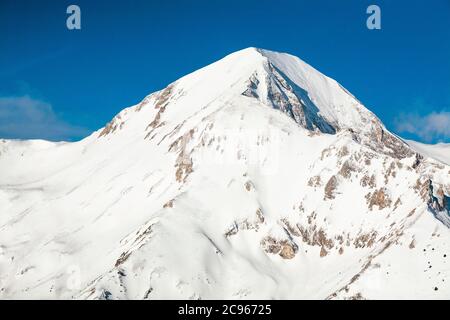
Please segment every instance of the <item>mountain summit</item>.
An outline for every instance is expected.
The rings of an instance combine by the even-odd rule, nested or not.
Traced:
[[[406,142],[388,131],[379,119],[338,83],[292,55],[248,47],[214,63],[177,80],[162,90],[149,95],[141,103],[123,110],[104,127],[81,141],[73,143],[52,143],[44,141],[0,141],[0,148],[0,296],[4,298],[150,299],[297,298],[319,299],[450,298],[448,259],[450,238],[450,166],[423,153],[425,149],[412,142]]]

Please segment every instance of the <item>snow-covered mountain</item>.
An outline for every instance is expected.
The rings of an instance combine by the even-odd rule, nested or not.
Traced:
[[[294,56],[248,47],[176,81],[165,88],[148,96],[139,104],[123,110],[106,126],[79,142],[69,143],[0,140],[0,298],[114,299],[305,298],[309,299],[450,298],[450,167],[440,158],[434,159],[416,145],[402,140],[387,130],[380,120],[339,84]]]

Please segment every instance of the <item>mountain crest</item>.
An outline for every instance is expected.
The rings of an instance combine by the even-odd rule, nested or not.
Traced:
[[[388,131],[378,118],[366,108],[336,81],[324,75],[295,56],[256,48],[248,48],[233,53],[214,63],[179,79],[160,92],[150,95],[135,108],[139,111],[146,106],[153,104],[157,112],[153,115],[153,119],[145,129],[152,129],[146,133],[147,137],[158,128],[169,123],[163,119],[166,115],[173,114],[169,118],[171,122],[178,121],[174,126],[180,126],[188,118],[200,113],[205,114],[213,112],[224,105],[221,101],[237,101],[239,95],[258,100],[261,107],[269,107],[281,111],[302,127],[310,131],[328,134],[334,134],[340,131],[347,132],[357,141],[377,151],[401,158],[408,157],[414,154],[403,141]],[[99,134],[102,136],[124,126],[123,114],[121,113]],[[189,105],[190,109],[179,112],[184,105]],[[186,115],[180,118],[174,113]]]

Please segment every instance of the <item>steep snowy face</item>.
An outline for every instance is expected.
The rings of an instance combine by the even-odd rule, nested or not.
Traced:
[[[425,144],[410,140],[405,140],[411,147],[413,149],[427,157],[435,159],[446,165],[450,165],[450,144],[441,143],[434,145]]]
[[[448,260],[450,237],[449,227],[450,171],[448,166],[413,151],[400,139],[389,133],[378,119],[335,81],[293,56],[250,48],[232,54],[219,61],[179,79],[162,90],[149,95],[139,104],[123,110],[107,125],[82,141],[58,144],[42,141],[0,141],[0,297],[31,298],[148,299],[170,298],[446,298],[450,296]]]
[[[359,101],[337,82],[321,73],[295,56],[261,49],[257,50],[268,59],[270,73],[276,77],[280,75],[288,85],[288,89],[297,97],[303,111],[305,120],[296,121],[309,129],[316,127],[322,132],[331,133],[341,130],[348,130],[353,134],[353,138],[379,152],[385,153],[400,158],[412,156],[412,152],[402,141],[390,133],[376,116],[362,105]]]
[[[333,133],[340,129],[348,128],[357,129],[361,123],[365,123],[369,121],[376,121],[375,116],[360,104],[357,100],[335,81],[327,77],[298,58],[288,54],[259,49],[258,51],[266,58],[266,74],[270,79],[267,91],[282,89],[281,91],[285,96],[289,97],[289,92],[294,96],[302,108],[307,112],[307,116],[312,117],[316,115],[317,119],[309,119],[309,123],[314,122],[314,125],[320,127],[319,117],[325,126],[332,126],[322,132]],[[310,130],[312,126],[307,126]]]

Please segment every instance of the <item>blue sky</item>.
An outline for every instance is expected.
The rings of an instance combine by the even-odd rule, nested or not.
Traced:
[[[281,1],[258,0],[154,1],[59,0],[50,1],[0,0],[0,138],[41,138],[55,140],[76,140],[101,127],[123,108],[137,103],[148,94],[161,88],[180,77],[237,50],[251,46],[286,52],[296,55],[324,73],[340,82],[382,120],[388,128],[404,137],[426,142],[450,142],[450,0],[408,1],[355,0]],[[81,30],[71,31],[66,28],[66,9],[72,3],[81,7]],[[381,7],[381,30],[367,30],[366,25],[366,9],[371,3]]]

